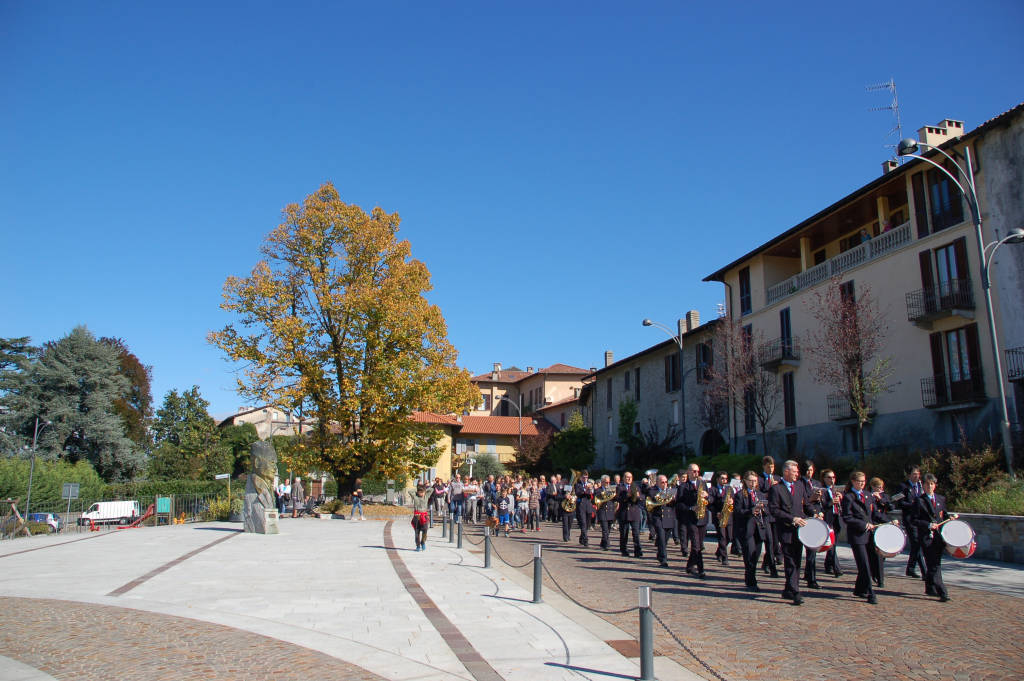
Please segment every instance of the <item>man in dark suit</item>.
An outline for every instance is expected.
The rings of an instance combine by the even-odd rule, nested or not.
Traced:
[[[675,500],[674,495],[671,501],[665,504],[654,507],[648,514],[648,521],[655,537],[658,563],[663,567],[668,567],[666,547],[666,536],[664,522],[666,516],[675,514],[674,506]],[[667,479],[665,475],[658,475],[656,485],[648,489],[647,496],[653,499],[671,494],[668,490]]]
[[[617,495],[615,499],[616,515],[619,524],[620,554],[628,557],[627,545],[630,531],[632,530],[634,557],[642,557],[642,551],[639,536],[640,526],[645,496],[640,485],[633,482],[633,474],[628,471],[623,474],[623,481],[617,487]]]
[[[593,486],[589,479],[589,472],[585,470],[580,473],[580,479],[576,482],[574,491],[577,497],[576,508],[576,516],[580,529],[579,543],[584,547],[588,546],[588,529],[590,522],[590,517],[594,509],[592,503],[594,491]]]
[[[745,572],[745,584],[749,592],[761,592],[756,580],[757,562],[763,545],[770,541],[771,536],[768,530],[766,495],[759,490],[757,473],[749,470],[744,477],[744,487],[734,495],[734,509],[730,523],[733,527],[734,536],[738,537],[742,548]]]
[[[770,456],[765,456],[762,460],[763,471],[759,479],[759,488],[766,496],[772,486],[781,482],[781,478],[774,474],[775,466],[774,459]],[[762,567],[768,572],[768,562],[773,561],[776,566],[780,563],[782,554],[778,536],[775,533],[773,524],[769,530],[772,535],[772,551],[767,551],[765,555],[765,563]]]
[[[797,462],[789,460],[783,464],[782,483],[772,485],[768,492],[768,502],[770,514],[773,520],[776,538],[780,542],[785,572],[785,586],[782,593],[782,598],[791,598],[794,605],[799,605],[803,602],[799,590],[800,562],[804,547],[798,537],[798,529],[806,524],[806,504],[805,489],[799,480],[799,468]]]
[[[729,547],[732,542],[733,528],[731,520],[723,527],[721,522],[724,509],[733,496],[733,488],[729,485],[728,474],[724,471],[719,471],[716,475],[709,493],[709,504],[708,508],[715,528],[718,541],[715,557],[724,565],[728,565]]]
[[[917,498],[924,493],[920,469],[916,466],[910,466],[907,471],[907,480],[900,486],[898,493],[904,496],[899,502],[899,507],[902,512],[903,524],[908,536],[909,556],[905,574],[915,578],[919,576],[915,569],[920,568],[922,577],[926,570],[923,555],[921,537],[916,526],[911,522]]]
[[[805,494],[808,501],[807,510],[812,516],[823,519],[823,510],[821,504],[822,486],[814,477],[816,471],[814,461],[808,460],[804,464],[804,470],[803,475],[800,479],[800,483],[804,486]],[[805,554],[804,578],[809,588],[818,589],[821,588],[816,579],[816,565],[817,549],[806,547]]]
[[[836,475],[832,469],[825,469],[822,473],[822,478],[824,485],[821,504],[824,520],[833,530],[838,539],[842,527],[841,516],[841,508],[842,494],[835,485]],[[825,555],[824,568],[826,572],[838,577],[842,575],[835,543]]]
[[[610,544],[610,528],[616,517],[614,496],[612,499],[603,503],[598,506],[595,499],[595,508],[596,519],[601,531],[601,536],[600,549],[607,550]],[[611,485],[610,476],[604,474],[601,479],[598,491],[607,493],[607,490],[618,491]]]
[[[841,506],[842,520],[846,527],[848,540],[854,555],[858,573],[853,593],[855,596],[867,598],[868,603],[875,604],[877,600],[872,588],[868,551],[868,545],[871,539],[871,532],[875,526],[872,521],[874,510],[874,499],[871,494],[865,491],[866,478],[864,472],[856,471],[851,474],[850,483],[851,489],[844,494]]]
[[[676,507],[677,517],[681,525],[684,551],[688,552],[686,572],[704,580],[705,574],[703,559],[703,545],[709,517],[708,504],[709,496],[706,484],[701,475],[699,466],[694,463],[688,466],[686,481],[681,483],[677,489]],[[697,514],[697,506],[701,503],[705,504],[703,514]]]
[[[569,492],[571,492],[571,486],[562,479],[561,475],[556,474],[555,493],[553,497],[558,507],[562,525],[562,542],[568,542],[570,538],[571,529],[574,513],[565,512],[562,508],[562,504],[566,501]]]
[[[915,526],[921,541],[926,569],[925,573],[926,595],[938,596],[940,601],[945,602],[950,600],[941,576],[941,560],[946,544],[941,535],[939,524],[948,518],[955,518],[957,514],[948,514],[945,498],[935,493],[937,486],[937,478],[931,473],[924,475],[923,484],[923,494],[916,498],[913,509],[912,522]]]

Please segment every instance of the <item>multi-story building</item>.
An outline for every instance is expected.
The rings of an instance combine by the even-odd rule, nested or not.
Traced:
[[[290,436],[309,432],[316,424],[315,419],[302,419],[271,405],[256,407],[240,407],[235,414],[226,418],[219,422],[220,427],[250,423],[255,426],[260,439],[266,439],[272,436]]]
[[[677,336],[615,362],[612,351],[605,351],[605,366],[592,374],[581,399],[584,420],[594,434],[596,455],[594,465],[603,469],[621,469],[625,462],[625,447],[619,439],[620,407],[624,401],[633,401],[637,407],[637,419],[633,427],[635,433],[655,431],[662,437],[671,429],[678,432],[677,443],[690,453],[715,453],[728,437],[727,423],[716,423],[705,415],[703,404],[709,369],[714,363],[712,341],[717,320],[701,325],[696,311],[690,311],[683,320],[678,321]],[[682,357],[677,338],[683,338]]]
[[[525,372],[517,368],[503,369],[501,363],[495,363],[491,372],[474,376],[471,380],[481,393],[481,400],[474,415],[514,416],[521,403],[523,417],[549,405],[571,398],[578,398],[584,377],[591,372],[587,370],[563,364],[556,364],[537,370],[529,366]]]
[[[950,177],[925,161],[914,159],[902,165],[886,161],[883,175],[704,278],[725,284],[728,318],[771,341],[759,356],[765,367],[778,373],[785,401],[771,427],[770,453],[855,452],[857,422],[834,388],[814,382],[801,340],[812,326],[810,302],[816,292],[838,280],[843,294],[855,296],[869,286],[887,322],[883,355],[890,357],[894,371],[887,390],[876,397],[873,417],[864,430],[867,449],[920,449],[962,441],[998,439],[999,425],[996,372],[981,279],[981,257],[969,205]],[[1024,105],[1020,105],[965,134],[961,121],[950,119],[919,129],[920,141],[941,148],[962,163],[968,149],[979,193],[985,244],[1002,239],[1024,224]],[[1016,392],[1011,409],[1019,422],[1024,403],[1024,246],[1006,244],[995,259],[992,292],[1001,353]],[[749,418],[739,417],[733,447],[759,453],[762,447]],[[958,170],[936,151],[924,153],[963,182]]]

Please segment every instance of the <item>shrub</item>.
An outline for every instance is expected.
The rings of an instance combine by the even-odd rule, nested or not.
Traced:
[[[106,485],[103,494],[103,498],[110,499],[130,499],[155,496],[217,494],[226,492],[226,482],[219,480],[150,480]],[[244,481],[233,481],[232,488],[233,493],[237,490],[244,490]]]
[[[500,462],[494,454],[478,453],[475,456],[475,462],[473,466],[473,476],[481,480],[485,479],[489,475],[494,475],[496,478],[506,473],[505,467]],[[469,471],[469,464],[464,464],[456,471],[464,475],[468,475]]]
[[[957,452],[940,450],[922,460],[920,466],[923,473],[934,473],[939,481],[939,491],[945,495],[950,506],[957,506],[959,502],[999,481],[1008,478],[1003,465],[1001,452],[986,445],[978,449],[966,447]]]
[[[61,504],[62,484],[68,482],[78,482],[80,486],[79,496],[83,499],[101,499],[105,485],[97,473],[87,461],[81,461],[76,464],[71,464],[65,461],[44,461],[37,458],[32,479],[32,508],[43,508]],[[31,465],[30,460],[17,458],[0,458],[0,498],[14,498],[22,500],[18,507],[23,509],[27,491]]]
[[[1011,480],[1007,478],[992,483],[982,490],[967,495],[956,504],[955,510],[966,513],[975,513],[1024,516],[1024,480]]]
[[[219,497],[210,500],[207,509],[202,512],[201,517],[203,521],[225,521],[229,519],[231,512],[231,502],[225,497]]]
[[[752,470],[759,474],[762,470],[762,457],[758,455],[738,454],[726,452],[699,458],[694,461],[701,466],[703,472],[709,471],[714,472],[722,470],[726,471],[730,476],[735,473],[742,475],[746,470]]]
[[[45,523],[31,521],[26,524],[32,535],[41,534],[49,534],[52,530],[49,524]]]

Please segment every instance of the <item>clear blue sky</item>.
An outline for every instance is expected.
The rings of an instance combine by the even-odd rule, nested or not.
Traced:
[[[98,335],[119,336],[153,371],[156,404],[168,389],[198,385],[217,416],[239,407],[231,367],[204,337],[231,320],[218,306],[225,277],[249,273],[264,235],[278,223],[281,209],[332,180],[348,203],[400,212],[403,236],[433,273],[431,300],[442,307],[463,366],[478,374],[498,360],[506,366],[599,365],[607,348],[620,358],[664,340],[663,333],[639,325],[644,316],[669,324],[693,307],[709,320],[724,292],[701,278],[876,177],[894,139],[892,115],[868,110],[891,102],[887,92],[866,92],[865,86],[896,78],[906,135],[948,116],[966,121],[968,130],[1024,100],[1024,4],[1018,1],[810,3],[572,2],[162,2],[39,2],[0,0],[0,219],[3,247],[1,336],[29,335],[38,343],[60,337],[82,322]]]

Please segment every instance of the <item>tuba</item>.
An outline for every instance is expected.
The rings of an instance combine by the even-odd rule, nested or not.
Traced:
[[[577,500],[574,491],[574,486],[579,473],[578,471],[572,469],[569,485],[569,490],[566,494],[565,498],[562,502],[561,507],[564,512],[571,513],[575,512]]]
[[[677,473],[668,483],[668,485],[664,491],[658,491],[653,498],[647,497],[645,501],[646,509],[649,513],[654,509],[667,504],[675,498],[677,490],[672,488],[679,477]]]

